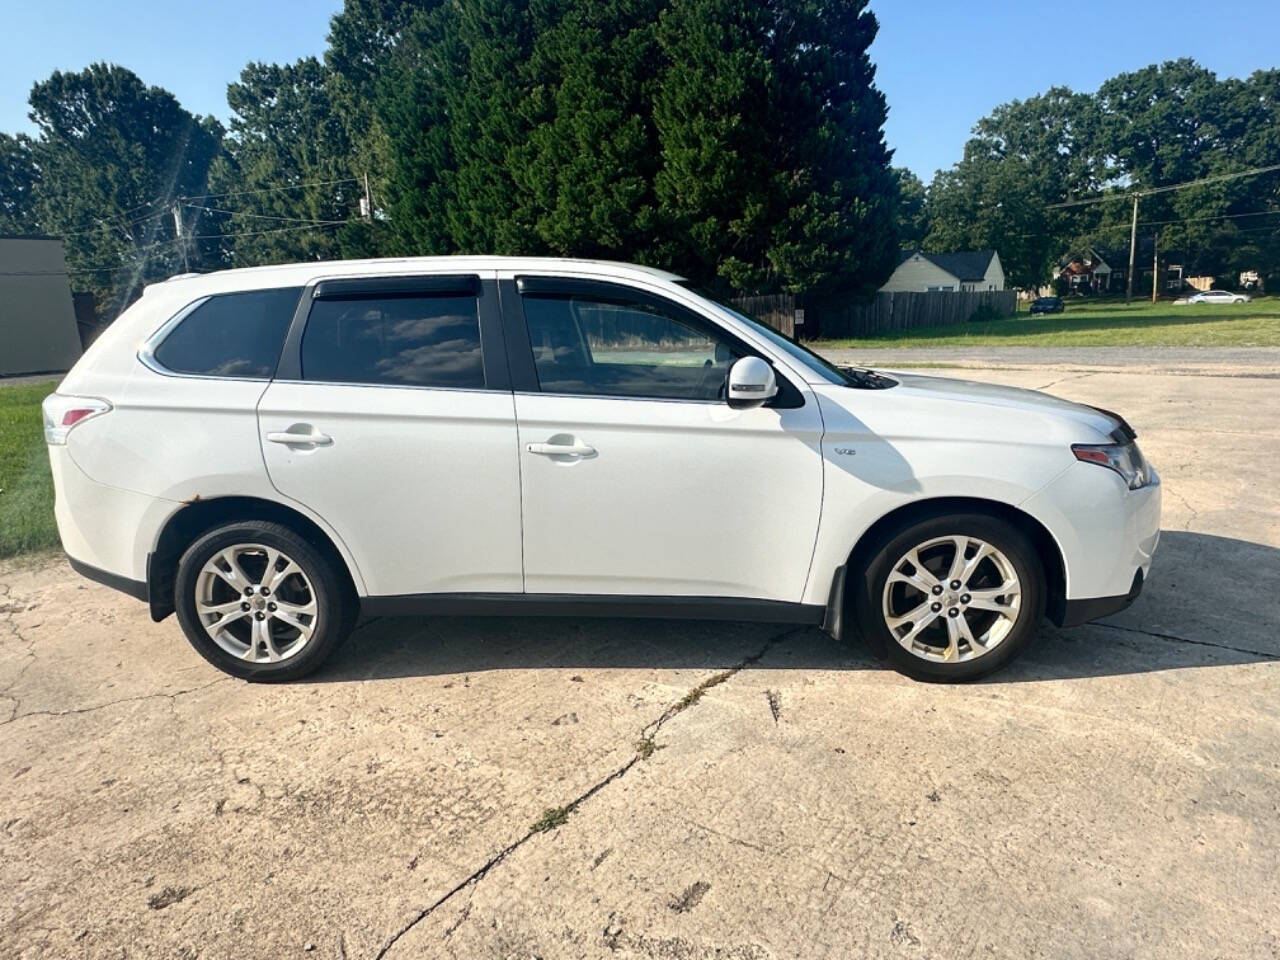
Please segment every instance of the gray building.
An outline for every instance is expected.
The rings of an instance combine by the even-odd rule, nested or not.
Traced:
[[[0,376],[67,371],[81,355],[81,345],[61,239],[51,237],[0,235]]]

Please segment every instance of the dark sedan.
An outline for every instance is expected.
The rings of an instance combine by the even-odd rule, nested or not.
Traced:
[[[1050,297],[1040,297],[1033,301],[1030,307],[1030,312],[1032,315],[1039,314],[1044,314],[1063,313],[1065,309],[1064,301],[1059,297],[1054,296]]]

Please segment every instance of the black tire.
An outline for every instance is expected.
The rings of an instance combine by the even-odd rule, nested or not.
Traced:
[[[278,682],[298,679],[315,671],[329,658],[354,627],[359,605],[344,571],[322,551],[288,527],[268,521],[245,520],[219,526],[200,536],[181,556],[175,581],[175,606],[178,619],[188,640],[200,655],[220,670],[233,676],[255,682]],[[296,652],[277,662],[251,662],[232,655],[209,635],[197,611],[197,590],[201,571],[212,558],[227,548],[244,544],[253,544],[276,549],[294,561],[308,582],[315,601],[314,633]]]
[[[1037,633],[1044,614],[1047,591],[1044,567],[1029,536],[1004,519],[980,513],[963,513],[910,521],[886,532],[872,552],[864,572],[851,585],[848,598],[853,607],[854,621],[871,651],[899,671],[918,680],[947,682],[971,680],[990,674],[1008,664],[1026,648]],[[1016,573],[1021,589],[1020,608],[1008,633],[988,651],[971,659],[942,662],[911,652],[901,645],[884,620],[884,589],[894,565],[913,548],[942,537],[965,536],[985,541],[1004,555]],[[945,634],[946,622],[941,615],[938,620]]]

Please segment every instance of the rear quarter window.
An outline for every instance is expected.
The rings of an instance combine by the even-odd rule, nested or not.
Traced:
[[[300,287],[212,295],[192,308],[152,351],[153,359],[167,371],[179,374],[228,378],[269,379],[274,375],[286,334],[301,295]]]

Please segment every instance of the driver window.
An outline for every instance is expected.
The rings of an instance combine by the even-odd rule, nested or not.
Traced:
[[[525,295],[524,308],[539,383],[542,392],[640,398],[717,401],[723,397],[729,368],[739,355],[708,326],[642,302],[562,295]]]

